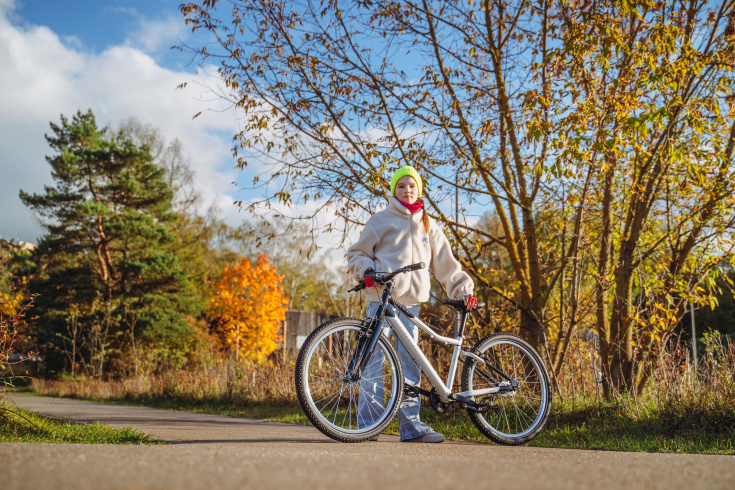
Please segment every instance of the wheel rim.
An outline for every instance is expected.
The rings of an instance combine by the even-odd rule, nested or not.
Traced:
[[[543,420],[548,400],[548,391],[547,382],[537,359],[523,345],[510,341],[497,341],[491,343],[482,351],[489,361],[502,370],[510,377],[519,383],[518,389],[492,397],[492,402],[497,408],[483,414],[478,414],[478,419],[491,431],[502,437],[513,438],[523,437],[534,431]],[[487,369],[483,370],[484,374],[477,369],[477,365],[473,363],[469,378],[469,389],[474,390],[499,386],[507,380]]]
[[[350,434],[359,434],[368,432],[383,424],[390,415],[389,410],[398,395],[397,390],[397,377],[390,361],[390,354],[381,341],[378,343],[365,371],[366,375],[362,380],[351,382],[345,381],[345,374],[357,343],[357,335],[361,329],[357,326],[340,326],[323,333],[312,345],[307,355],[303,377],[308,403],[313,413],[319,417],[323,423],[340,432]],[[380,381],[383,387],[381,397]]]

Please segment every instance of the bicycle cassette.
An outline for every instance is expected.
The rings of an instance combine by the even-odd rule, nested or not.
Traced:
[[[516,395],[517,390],[511,390],[507,391],[499,392],[498,396],[505,397],[512,397]],[[504,381],[498,384],[502,387],[511,386],[511,382],[507,381]]]

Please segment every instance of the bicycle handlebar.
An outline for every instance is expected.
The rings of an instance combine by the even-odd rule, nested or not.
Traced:
[[[372,272],[366,275],[365,277],[370,277],[375,284],[385,284],[399,274],[419,270],[426,267],[425,262],[413,264],[398,269],[392,272],[388,273]],[[350,292],[356,292],[366,288],[365,279],[364,277],[363,279],[358,285],[347,291]]]

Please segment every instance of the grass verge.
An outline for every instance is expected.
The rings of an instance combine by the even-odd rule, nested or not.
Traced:
[[[0,443],[7,442],[73,443],[88,444],[165,444],[164,442],[158,441],[143,433],[130,428],[115,429],[100,423],[85,425],[76,424],[70,421],[45,418],[27,410],[19,409],[15,407],[11,408],[0,405]]]
[[[553,409],[543,431],[527,445],[538,447],[645,452],[701,453],[706,454],[735,454],[735,436],[732,431],[732,420],[727,424],[720,424],[720,429],[712,430],[712,425],[704,420],[687,428],[677,427],[669,420],[656,416],[633,416],[613,404],[581,410],[571,411]],[[464,412],[453,411],[444,415],[422,410],[422,417],[427,423],[450,439],[477,442],[488,442],[474,426]]]
[[[709,454],[735,454],[735,410],[719,413],[690,414],[686,417],[674,416],[663,417],[660,413],[640,410],[636,413],[624,405],[611,403],[575,410],[563,407],[554,407],[542,433],[528,445],[538,447],[646,452],[700,453]],[[297,404],[289,403],[276,404],[260,403],[235,404],[167,396],[157,397],[127,395],[122,397],[104,398],[86,396],[81,398],[100,402],[117,403],[165,409],[232,416],[298,424],[310,424]],[[492,443],[474,427],[464,411],[454,410],[441,414],[425,407],[420,415],[423,420],[450,440],[484,443]],[[385,432],[398,435],[398,424],[395,420]],[[54,394],[51,390],[45,390],[44,395]]]

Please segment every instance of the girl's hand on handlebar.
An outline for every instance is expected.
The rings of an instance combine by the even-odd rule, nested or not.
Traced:
[[[397,269],[397,270],[389,273],[385,272],[376,272],[371,268],[366,269],[363,275],[363,277],[359,284],[348,291],[349,292],[353,292],[372,287],[376,285],[376,284],[381,285],[385,284],[398,274],[414,271],[425,268],[425,263],[421,262]]]
[[[463,301],[468,311],[471,311],[478,307],[478,302],[477,298],[471,295],[466,295],[464,296],[457,299],[459,299]]]
[[[372,276],[375,272],[372,268],[369,268],[365,271],[363,281],[365,287],[372,287],[376,284],[375,283]]]

